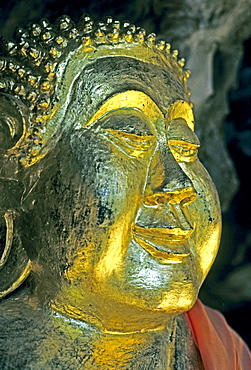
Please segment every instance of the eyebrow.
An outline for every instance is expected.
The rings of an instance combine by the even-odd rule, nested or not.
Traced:
[[[165,116],[166,127],[167,127],[169,122],[173,121],[174,119],[181,118],[185,121],[188,127],[193,131],[194,131],[194,116],[191,104],[190,105],[187,101],[181,100],[177,100],[169,107]]]
[[[126,108],[135,108],[143,112],[154,122],[159,119],[164,119],[164,116],[156,104],[149,96],[142,92],[133,90],[130,90],[117,94],[106,101],[92,117],[83,127],[88,127],[98,119],[102,117],[107,113],[116,110]]]

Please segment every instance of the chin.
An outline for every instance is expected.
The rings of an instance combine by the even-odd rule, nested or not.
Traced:
[[[198,297],[198,288],[197,288],[191,283],[185,285],[185,289],[178,289],[171,291],[170,291],[165,295],[160,303],[155,309],[157,311],[167,312],[173,314],[180,314],[187,311],[191,309],[195,303]]]

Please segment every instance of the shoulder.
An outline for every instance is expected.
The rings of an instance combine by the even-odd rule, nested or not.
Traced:
[[[29,304],[28,300],[21,296],[19,297],[4,299],[0,303],[0,369],[26,369],[28,364],[35,355],[38,346],[41,341],[41,338],[43,330],[41,330],[44,323],[44,315],[40,311],[35,309]]]
[[[195,304],[193,308],[186,313],[186,317],[192,331],[194,340],[201,353],[203,362],[209,362],[211,367],[207,369],[225,369],[230,370],[234,369],[243,370],[247,370],[251,368],[251,355],[246,344],[244,342],[229,326],[221,313],[204,305],[198,300]]]

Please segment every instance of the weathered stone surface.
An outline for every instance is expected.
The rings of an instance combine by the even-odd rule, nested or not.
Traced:
[[[114,15],[121,20],[128,19],[138,25],[146,28],[148,33],[155,32],[180,50],[180,54],[186,58],[188,67],[192,72],[190,81],[197,125],[197,132],[202,143],[200,157],[212,176],[219,193],[223,210],[227,210],[231,200],[238,187],[238,177],[242,180],[249,176],[250,150],[250,110],[246,111],[245,120],[240,115],[250,101],[250,70],[245,69],[241,87],[236,93],[232,93],[232,103],[236,108],[235,117],[231,117],[228,123],[230,135],[229,144],[239,161],[244,163],[245,170],[238,170],[238,176],[226,147],[226,139],[224,135],[223,122],[229,112],[228,93],[233,87],[237,87],[237,74],[243,55],[243,41],[251,37],[251,0],[142,0],[134,1],[88,0],[81,4],[76,0],[69,1],[60,0],[18,0],[0,3],[0,34],[10,39],[16,26],[24,27],[27,23],[46,17],[53,21],[62,14],[69,14],[76,22],[82,13],[87,11],[97,20],[106,15]],[[228,309],[251,299],[250,286],[247,279],[250,274],[250,225],[251,219],[247,196],[249,183],[245,184],[241,186],[230,215],[225,223],[226,231],[224,235],[220,254],[202,294],[207,302],[222,310]],[[242,214],[241,220],[237,220],[236,213]],[[241,118],[242,126],[237,127],[237,123]]]

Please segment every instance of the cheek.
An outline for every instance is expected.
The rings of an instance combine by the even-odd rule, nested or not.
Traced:
[[[73,280],[77,278],[81,279],[84,271],[86,276],[93,276],[93,270],[99,260],[106,254],[107,250],[111,244],[111,239],[116,240],[113,236],[114,230],[116,230],[117,238],[121,238],[125,241],[131,234],[131,226],[134,221],[141,199],[144,186],[148,162],[129,157],[116,148],[115,149],[98,139],[92,140],[86,137],[82,139],[82,153],[75,154],[75,162],[74,171],[81,174],[78,181],[78,200],[74,198],[75,206],[74,214],[76,229],[71,234],[70,246],[68,249],[68,257],[70,261],[71,268],[67,271],[67,278]]]
[[[92,215],[92,221],[99,227],[109,227],[120,218],[130,213],[132,215],[135,213],[138,205],[141,201],[147,170],[148,160],[134,158],[127,155],[114,145],[97,134],[95,136],[91,133],[82,136],[75,144],[73,148],[75,155],[76,167],[75,171],[81,173],[82,179],[80,185],[82,195],[82,207],[95,208],[95,212],[90,212],[90,218]]]
[[[111,223],[116,221],[121,217],[125,218],[129,214],[134,217],[138,207],[142,200],[142,196],[145,183],[147,168],[147,161],[137,159],[130,157],[111,145],[111,147],[107,146],[92,161],[96,164],[92,178],[93,178],[92,184],[94,192],[94,195],[98,203],[98,221],[100,226],[107,226]]]
[[[221,217],[220,206],[217,192],[209,175],[203,166],[199,161],[197,161],[190,163],[181,165],[184,171],[191,180],[197,193],[196,200],[187,207],[191,215],[192,222],[195,230],[191,237],[191,242],[198,268],[201,274],[201,280],[203,281],[212,265],[217,253],[220,241],[221,229]]]

